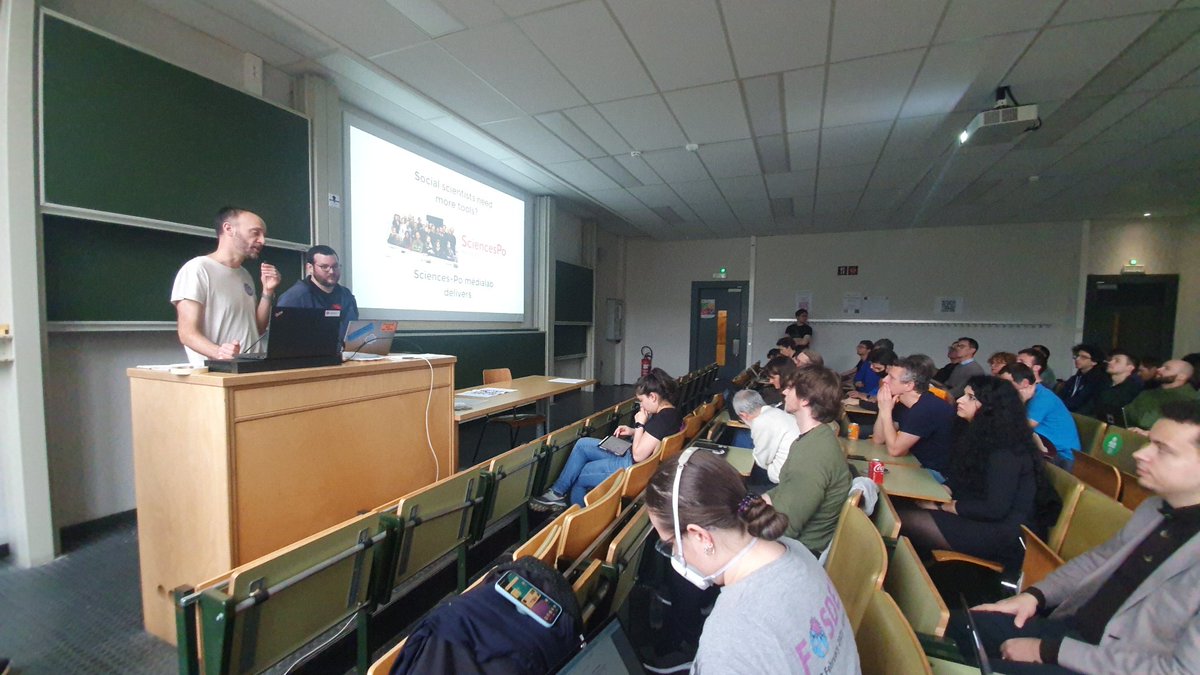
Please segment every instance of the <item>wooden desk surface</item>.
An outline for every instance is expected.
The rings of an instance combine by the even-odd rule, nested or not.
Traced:
[[[876,445],[869,439],[863,439],[853,440],[845,438],[839,438],[844,451],[848,455],[857,455],[868,459],[877,458],[885,464],[893,464],[906,466],[921,467],[920,461],[914,456],[908,455],[897,457],[888,456],[886,449],[883,445]]]
[[[453,417],[457,423],[469,421],[545,399],[596,384],[596,380],[585,379],[574,382],[551,382],[558,377],[541,375],[534,375],[503,382],[496,382],[485,385],[479,385],[455,391],[455,402],[466,402],[471,408],[466,410],[456,410]],[[484,388],[513,389],[517,391],[486,398],[462,397],[463,393]]]
[[[174,375],[168,372],[138,368],[128,368],[126,372],[131,379],[153,380],[186,383],[195,386],[206,386],[227,388],[302,381],[335,377],[349,377],[420,368],[428,369],[430,364],[436,366],[455,363],[457,359],[452,356],[429,357],[429,362],[418,358],[400,358],[387,358],[369,361],[348,361],[339,365],[241,374],[208,372],[188,375]]]
[[[920,467],[895,464],[887,464],[883,487],[890,496],[920,499],[938,502],[950,502],[951,498],[944,486],[937,482],[927,470]],[[868,462],[860,460],[847,460],[850,464],[855,466],[861,475],[868,476],[867,469]]]
[[[843,403],[843,407],[846,413],[851,414],[867,415],[872,416],[878,416],[878,410],[871,410],[863,408],[857,405]]]

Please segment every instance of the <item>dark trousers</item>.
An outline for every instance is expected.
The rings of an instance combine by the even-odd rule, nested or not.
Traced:
[[[1067,622],[1039,617],[1031,617],[1021,629],[1014,625],[1012,615],[992,612],[972,612],[985,651],[995,672],[1013,675],[1051,675],[1070,674],[1078,672],[1060,666],[1034,663],[1019,663],[1002,660],[999,646],[1006,640],[1013,638],[1061,638],[1073,633]],[[954,639],[968,662],[973,663],[977,661],[975,648],[967,626],[966,614],[961,610],[952,611],[946,635]]]

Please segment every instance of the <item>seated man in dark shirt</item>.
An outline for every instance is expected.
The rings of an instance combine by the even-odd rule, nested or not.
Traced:
[[[339,259],[335,250],[325,245],[317,245],[310,248],[305,255],[307,276],[296,283],[277,300],[276,307],[294,307],[336,310],[340,312],[340,325],[339,340],[344,340],[349,322],[358,319],[358,309],[356,300],[350,290],[340,284],[341,268]]]
[[[1097,393],[1092,409],[1088,414],[1100,420],[1111,424],[1117,422],[1123,407],[1132,402],[1142,390],[1142,381],[1136,376],[1137,360],[1123,350],[1117,349],[1112,351],[1107,360],[1106,371],[1111,380]]]
[[[786,336],[794,340],[797,352],[812,345],[813,330],[812,326],[808,324],[808,311],[802,308],[795,311],[795,322],[788,325],[785,329]]]
[[[1139,485],[1155,493],[1138,507],[1126,525],[1112,539],[1071,560],[1026,591],[996,603],[982,605],[972,609],[984,648],[991,655],[1012,663],[992,663],[999,672],[1044,673],[1084,672],[1099,675],[1138,673],[1195,673],[1200,666],[1200,410],[1196,402],[1180,401],[1164,404],[1161,418],[1150,428],[1148,445],[1134,453]]]
[[[885,446],[889,456],[913,455],[940,480],[944,480],[943,473],[948,463],[954,421],[956,417],[955,408],[928,391],[929,383],[933,373],[928,356],[911,354],[888,368],[888,373],[880,387],[877,399],[879,410],[872,438],[875,444]]]
[[[1094,408],[1096,396],[1111,383],[1104,368],[1105,356],[1102,351],[1091,345],[1079,344],[1072,348],[1073,360],[1077,370],[1072,376],[1063,382],[1058,394],[1069,411],[1087,415]]]

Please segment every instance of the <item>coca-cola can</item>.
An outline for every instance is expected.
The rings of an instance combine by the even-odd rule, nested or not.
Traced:
[[[847,435],[850,440],[858,440],[860,437],[860,425],[857,423],[849,423],[847,431]]]
[[[884,465],[879,459],[872,459],[869,463],[868,468],[872,481],[878,485],[883,485],[884,481]]]

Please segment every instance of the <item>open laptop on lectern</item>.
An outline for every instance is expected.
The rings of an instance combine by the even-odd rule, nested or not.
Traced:
[[[205,362],[211,372],[238,373],[265,372],[289,369],[336,365],[343,361],[339,346],[340,311],[310,308],[276,307],[272,309],[269,325],[262,338],[267,340],[267,349],[265,353],[248,353],[240,354],[231,359],[209,359]]]

